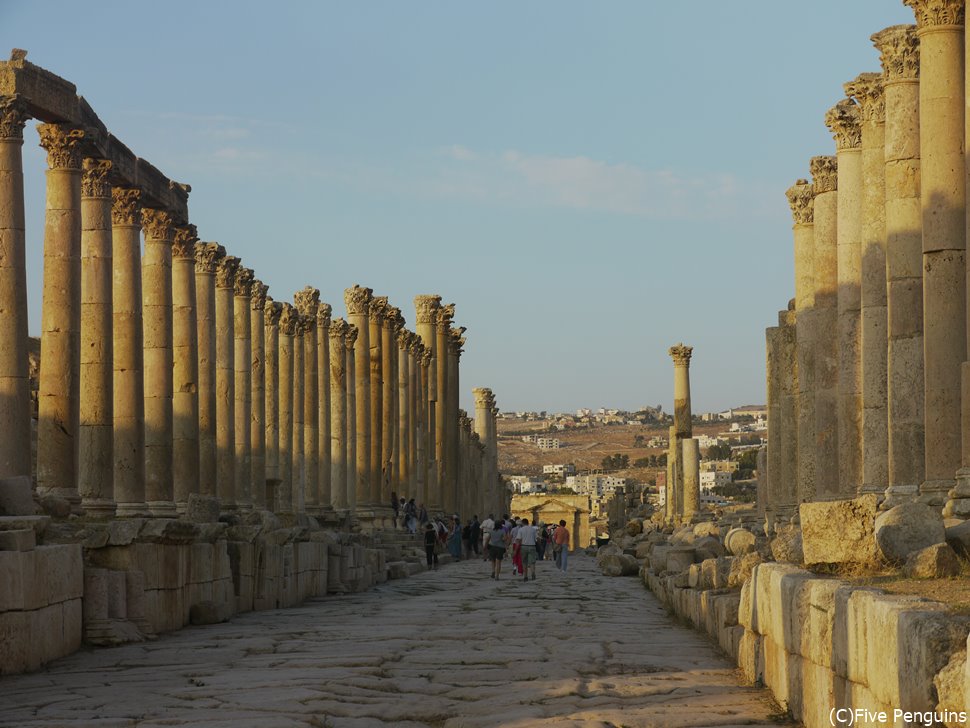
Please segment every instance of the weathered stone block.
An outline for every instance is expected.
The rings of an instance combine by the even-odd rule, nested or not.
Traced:
[[[0,531],[0,551],[31,551],[36,545],[36,533],[31,529],[19,529],[21,530],[4,531]]]
[[[83,597],[83,571],[82,548],[77,544],[62,544],[64,545],[39,546],[33,552],[37,557],[35,564],[38,580],[43,579],[47,596],[47,603],[51,604]]]
[[[122,519],[118,518],[109,522],[107,527],[108,533],[108,538],[107,545],[112,546],[123,546],[131,544],[138,536],[144,524],[145,519],[139,518],[132,518]]]
[[[3,478],[0,478],[0,516],[33,516],[36,510],[31,487],[31,478],[26,475]]]
[[[187,544],[195,540],[198,534],[198,526],[182,520],[159,518],[146,520],[139,534],[140,539],[147,542],[162,544]]]
[[[22,672],[28,669],[28,658],[30,650],[30,621],[29,612],[19,611],[0,611],[0,674],[14,674]]]
[[[666,552],[666,557],[665,570],[669,573],[679,573],[687,570],[694,561],[695,555],[693,547],[687,546],[680,546],[672,548]]]
[[[824,501],[800,504],[799,513],[802,535],[803,556],[806,564],[870,564],[878,562],[879,554],[874,537],[874,525],[876,514],[877,497],[873,493],[852,500]]]
[[[796,526],[783,526],[776,529],[776,537],[770,541],[770,547],[772,554],[776,561],[797,564],[803,563],[803,554],[801,529]]]
[[[229,620],[232,615],[232,609],[226,604],[213,601],[204,601],[191,605],[190,609],[189,622],[193,625],[203,625],[221,623]]]
[[[724,543],[727,551],[732,554],[738,556],[748,553],[756,549],[756,536],[751,532],[742,528],[733,528],[725,536]]]
[[[961,567],[958,557],[952,548],[947,543],[937,543],[910,554],[903,568],[903,574],[913,578],[936,578],[957,576],[960,572]]]
[[[754,685],[764,685],[764,664],[763,637],[753,631],[745,630],[739,641],[737,657],[738,664],[747,682]]]
[[[890,563],[897,564],[904,563],[911,554],[934,544],[944,543],[946,536],[940,511],[918,502],[911,502],[898,505],[878,515],[874,525],[875,539],[883,558]]]
[[[219,521],[221,507],[219,499],[215,497],[202,495],[193,493],[189,495],[186,511],[183,517],[186,521],[197,524],[206,523],[214,523]]]
[[[0,531],[18,530],[27,529],[33,529],[38,537],[42,536],[51,522],[51,517],[44,515],[24,515],[22,516],[0,516]]]

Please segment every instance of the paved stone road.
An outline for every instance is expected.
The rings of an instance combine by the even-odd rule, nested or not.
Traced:
[[[733,667],[700,635],[675,624],[636,578],[603,578],[591,558],[576,556],[563,576],[548,562],[539,565],[539,580],[526,583],[506,575],[499,583],[490,579],[482,561],[465,562],[381,586],[367,593],[315,601],[294,609],[245,615],[223,625],[186,629],[152,643],[83,652],[57,662],[44,673],[0,679],[0,726],[140,727],[193,726],[234,728],[416,726],[521,726],[699,726],[780,725],[766,691],[739,687]]]

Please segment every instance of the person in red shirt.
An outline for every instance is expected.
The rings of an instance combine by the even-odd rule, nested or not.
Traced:
[[[553,536],[554,546],[554,554],[556,557],[556,562],[558,567],[562,572],[566,572],[567,568],[568,556],[570,540],[570,534],[566,526],[566,520],[560,520],[558,528],[555,531]]]

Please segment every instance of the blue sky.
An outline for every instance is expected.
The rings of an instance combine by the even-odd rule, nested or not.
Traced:
[[[191,184],[190,213],[204,240],[218,240],[253,269],[279,301],[311,283],[342,313],[342,289],[359,282],[389,296],[413,326],[413,295],[434,292],[457,304],[456,322],[469,328],[462,366],[462,405],[471,411],[471,387],[491,386],[502,409],[570,410],[582,406],[672,405],[672,366],[666,350],[678,340],[693,345],[692,390],[695,412],[764,401],[764,332],[793,294],[791,220],[783,192],[797,177],[807,177],[809,156],[835,153],[822,116],[842,95],[840,84],[879,65],[868,35],[890,24],[913,22],[909,8],[879,0],[636,2],[303,2],[91,2],[0,0],[0,49],[26,48],[29,60],[73,82],[113,133],[172,178]],[[31,332],[39,326],[45,163],[34,132],[26,129],[24,150]]]

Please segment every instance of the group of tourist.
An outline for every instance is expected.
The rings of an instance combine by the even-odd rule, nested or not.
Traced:
[[[562,572],[566,572],[567,568],[570,534],[565,520],[561,520],[557,526],[540,523],[532,526],[527,518],[511,518],[506,514],[497,521],[490,515],[482,524],[482,540],[487,549],[486,560],[491,561],[492,567],[491,579],[500,579],[502,562],[511,547],[512,576],[522,576],[523,581],[536,580],[536,562],[551,557]],[[552,544],[551,555],[548,546]]]
[[[417,505],[414,498],[407,499],[403,497],[399,498],[395,492],[391,492],[391,504],[394,514],[394,525],[400,524],[400,527],[412,535],[417,533],[418,529],[429,521],[428,513],[423,503]]]

